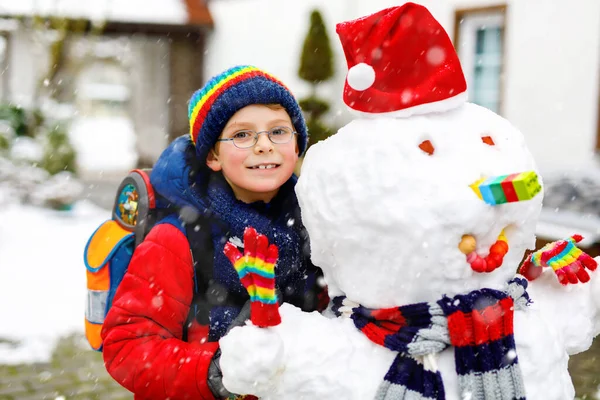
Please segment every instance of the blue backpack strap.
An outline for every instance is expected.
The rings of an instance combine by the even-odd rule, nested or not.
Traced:
[[[155,226],[157,226],[161,224],[169,224],[175,227],[179,230],[185,235],[186,235],[186,231],[183,223],[179,218],[177,214],[173,212],[167,215],[162,218],[157,222],[156,222]]]
[[[219,221],[208,215],[200,215],[195,222],[184,224],[175,212],[159,220],[156,224],[168,223],[174,226],[187,236],[194,265],[194,296],[183,331],[183,340],[187,341],[189,328],[195,320],[201,325],[210,325],[210,311],[215,306],[232,306],[241,308],[249,298],[228,292],[227,288],[214,280],[214,246],[212,238],[213,223],[219,225]]]
[[[214,268],[214,247],[212,239],[212,230],[210,221],[207,217],[201,216],[196,222],[186,225],[184,229],[190,245],[194,266],[194,284],[195,290],[191,309],[186,326],[190,326],[194,319],[202,325],[209,325],[210,310],[212,306],[210,303],[209,288],[213,282]]]
[[[228,291],[228,288],[214,279],[214,259],[213,228],[218,228],[220,233],[226,237],[229,233],[227,227],[219,220],[209,214],[202,215],[193,223],[185,224],[186,235],[189,241],[194,264],[195,293],[187,325],[189,327],[195,319],[200,325],[209,325],[211,310],[215,307],[233,307],[241,309],[249,298],[247,294],[241,295]]]
[[[188,330],[195,318],[202,325],[208,325],[211,305],[208,294],[210,285],[213,281],[214,249],[212,238],[210,221],[208,217],[200,216],[194,223],[184,224],[177,214],[173,213],[160,220],[157,224],[169,223],[178,229],[187,237],[189,244],[194,265],[194,294],[193,298],[183,331],[183,340],[187,342]]]

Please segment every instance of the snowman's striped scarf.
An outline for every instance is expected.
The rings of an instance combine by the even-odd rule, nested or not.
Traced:
[[[372,341],[398,353],[377,393],[376,400],[444,400],[445,396],[442,378],[435,364],[435,354],[452,345],[454,350],[461,397],[473,400],[525,400],[525,392],[517,357],[513,332],[513,311],[527,306],[530,302],[526,289],[527,281],[523,277],[517,276],[509,282],[506,291],[483,289],[450,298],[446,296],[434,303],[419,303],[395,308],[375,310],[351,303],[343,296],[334,298],[332,310],[338,315],[349,315],[355,325]]]

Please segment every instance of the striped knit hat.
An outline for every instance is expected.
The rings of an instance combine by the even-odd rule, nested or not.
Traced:
[[[191,139],[196,146],[197,152],[200,159],[204,159],[216,142],[230,118],[239,110],[251,104],[279,104],[287,111],[298,135],[299,154],[302,155],[306,148],[308,139],[304,117],[298,104],[288,88],[280,81],[268,73],[253,66],[236,66],[210,79],[205,86],[194,93],[190,100],[188,113],[190,124],[190,131]]]

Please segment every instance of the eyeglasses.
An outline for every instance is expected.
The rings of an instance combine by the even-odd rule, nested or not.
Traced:
[[[217,139],[218,142],[232,141],[237,148],[244,149],[251,148],[258,142],[258,138],[261,133],[266,133],[270,141],[275,144],[284,144],[290,142],[292,138],[297,133],[288,127],[275,127],[269,130],[257,132],[250,130],[245,130],[237,131],[231,138]]]

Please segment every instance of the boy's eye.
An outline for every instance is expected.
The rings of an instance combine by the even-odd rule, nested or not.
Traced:
[[[250,138],[251,137],[251,133],[248,131],[238,131],[240,132],[236,132],[233,136],[233,139],[241,140]]]
[[[271,135],[284,135],[288,133],[289,132],[285,129],[287,128],[278,127],[277,128],[273,128],[271,131]]]

